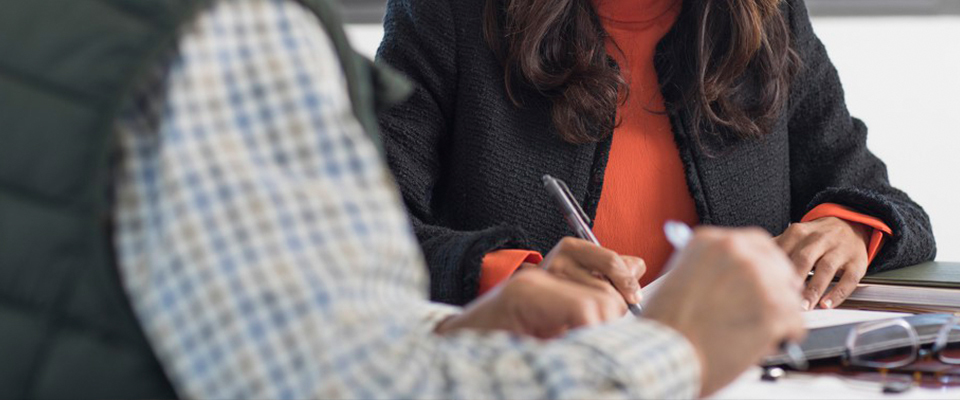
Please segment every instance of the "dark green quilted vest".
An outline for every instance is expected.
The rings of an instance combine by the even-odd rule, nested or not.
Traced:
[[[144,76],[175,43],[179,26],[189,22],[211,1],[167,0],[0,0],[0,398],[168,398],[176,396],[143,334],[125,296],[113,260],[109,202],[109,160],[114,141],[113,122],[118,111]],[[303,0],[319,17],[339,50],[356,115],[374,137],[376,129],[375,107],[404,99],[409,87],[395,75],[364,60],[349,49],[338,17],[326,0]]]

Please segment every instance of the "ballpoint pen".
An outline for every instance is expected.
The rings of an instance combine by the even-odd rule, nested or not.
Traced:
[[[667,221],[664,226],[664,232],[668,241],[678,251],[683,250],[693,237],[693,231],[688,225],[682,222],[674,221]],[[806,358],[800,346],[796,342],[786,340],[780,343],[780,348],[787,356],[789,360],[788,364],[796,370],[806,370],[809,366]]]
[[[564,182],[549,175],[544,175],[542,178],[544,186],[554,199],[562,212],[568,225],[578,238],[589,241],[600,247],[600,243],[590,228],[590,219],[578,204],[567,186]],[[628,302],[628,309],[634,315],[639,317],[642,313],[642,307],[638,304],[632,304]]]

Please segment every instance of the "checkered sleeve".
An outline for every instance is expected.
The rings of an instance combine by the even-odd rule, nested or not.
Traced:
[[[427,273],[394,185],[376,150],[353,115],[337,57],[317,18],[297,2],[276,0],[224,0],[215,3],[184,31],[175,51],[129,102],[118,123],[119,140],[115,201],[115,242],[121,276],[133,307],[164,368],[182,397],[201,398],[657,398],[697,396],[700,374],[693,350],[683,337],[657,323],[633,320],[573,332],[563,339],[542,341],[499,333],[465,332],[445,337],[434,334],[435,325],[460,309],[427,302]]]

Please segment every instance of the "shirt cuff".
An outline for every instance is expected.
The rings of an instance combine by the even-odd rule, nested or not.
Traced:
[[[847,207],[832,203],[825,203],[816,207],[809,212],[802,218],[801,222],[808,222],[827,217],[835,217],[850,222],[865,225],[873,229],[870,241],[867,247],[868,263],[871,263],[881,248],[887,236],[893,234],[892,229],[880,219],[874,217],[859,213]]]
[[[526,250],[499,250],[487,254],[482,261],[478,296],[483,294],[507,279],[525,262],[538,264],[543,260],[543,256],[538,252]]]
[[[596,349],[599,356],[608,360],[618,369],[623,380],[630,383],[626,387],[636,388],[639,392],[629,394],[628,398],[677,399],[690,399],[699,397],[702,381],[702,368],[697,352],[685,336],[667,326],[648,319],[627,317],[612,323],[594,328],[576,330],[568,336],[568,340]],[[568,393],[570,398],[590,398],[589,393],[576,394]],[[601,359],[597,359],[596,363],[602,363]]]
[[[420,325],[423,329],[425,333],[434,334],[441,323],[452,317],[462,313],[462,308],[455,306],[439,303],[434,303],[422,303],[418,304],[421,310],[420,317]]]

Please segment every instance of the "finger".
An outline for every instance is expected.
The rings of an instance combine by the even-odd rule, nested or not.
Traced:
[[[622,258],[615,252],[603,248],[582,240],[577,243],[570,255],[579,265],[588,270],[598,272],[607,278],[620,293],[627,302],[636,303],[640,300],[635,297],[639,287],[638,281],[633,275]]]
[[[788,253],[792,251],[802,237],[795,228],[796,224],[790,224],[785,230],[782,234],[774,238],[774,242],[783,250]]]
[[[592,293],[596,293],[604,298],[609,302],[613,304],[617,314],[622,316],[627,310],[627,302],[619,291],[617,291],[609,281],[604,277],[595,275],[589,271],[585,270],[574,264],[574,266],[559,268],[556,275],[576,284],[582,285],[580,289],[589,289],[589,293],[582,295],[587,296]]]
[[[832,308],[841,305],[854,291],[865,274],[867,267],[865,263],[849,262],[842,268],[843,273],[838,283],[825,294],[822,303],[825,308]]]
[[[604,292],[617,298],[622,300],[621,294],[616,290],[612,284],[603,277],[594,274],[589,271],[584,269],[573,260],[559,260],[551,266],[550,272],[557,276],[572,282],[597,290]]]
[[[797,294],[795,300],[799,306],[801,299],[800,293],[806,279],[797,274],[793,263],[789,256],[774,242],[768,241],[756,242],[758,249],[756,250],[762,259],[767,260],[763,266],[764,275],[784,283]]]
[[[785,296],[782,295],[777,297],[781,301],[780,309],[777,315],[780,317],[781,326],[780,337],[789,340],[800,342],[803,340],[806,334],[805,324],[798,305],[800,297],[799,294],[788,294]]]
[[[800,241],[791,251],[787,253],[794,265],[799,276],[806,277],[817,263],[830,248],[830,243],[823,239],[822,235],[817,233],[813,233],[803,237]]]
[[[621,256],[621,258],[627,266],[628,270],[635,279],[639,281],[647,271],[647,267],[644,260],[642,258],[631,256]]]
[[[603,293],[595,292],[593,301],[595,302],[598,312],[603,321],[611,321],[617,319],[622,318],[626,312],[625,304],[621,298],[615,298]]]
[[[572,296],[564,296],[566,304],[560,309],[566,312],[565,318],[566,322],[564,325],[574,328],[596,325],[602,322],[603,320],[594,301],[588,300],[588,296],[584,296],[582,292],[583,288],[578,288],[567,292]]]
[[[797,309],[793,308],[794,312],[791,313],[786,326],[785,338],[796,343],[802,343],[806,337],[807,333],[806,325],[801,313],[794,311]]]
[[[803,307],[808,310],[816,306],[820,301],[824,293],[842,265],[844,261],[842,256],[834,252],[823,257],[818,261],[813,275],[808,282],[806,288],[803,293],[804,300]],[[826,305],[821,303],[821,307],[828,308]]]
[[[645,261],[642,258],[630,256],[621,256],[633,276],[634,276],[638,283],[638,289],[635,294],[636,296],[635,301],[639,303],[643,298],[641,288],[639,286],[640,279],[645,275],[647,268]]]

